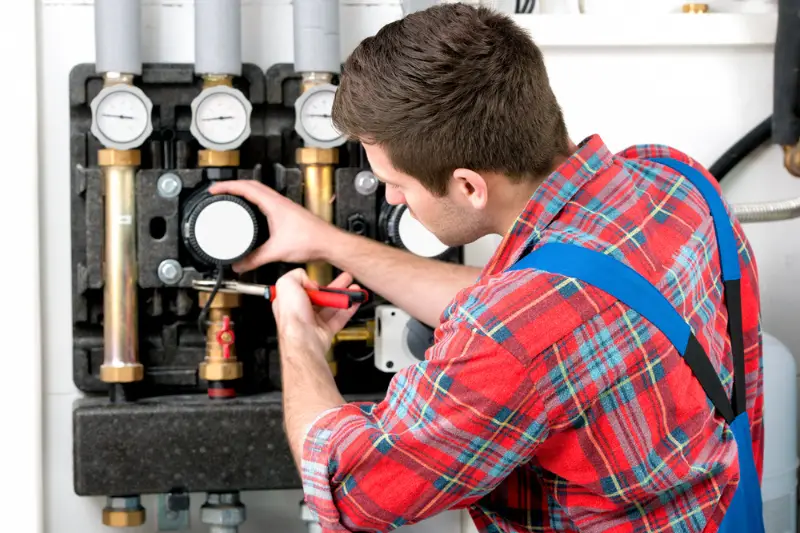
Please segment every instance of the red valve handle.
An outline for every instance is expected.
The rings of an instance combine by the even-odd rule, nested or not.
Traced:
[[[233,331],[230,326],[230,317],[226,315],[223,319],[223,328],[217,333],[216,338],[217,342],[222,346],[223,356],[224,359],[230,359],[230,345],[233,344],[235,338]]]

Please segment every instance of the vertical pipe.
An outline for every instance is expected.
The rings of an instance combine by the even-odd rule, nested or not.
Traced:
[[[241,0],[195,0],[195,72],[202,75],[239,76],[241,72]]]
[[[303,73],[340,73],[341,56],[339,34],[339,0],[295,0],[293,13],[294,33],[294,55],[295,71]]]
[[[333,165],[324,165],[310,164],[304,167],[305,187],[305,207],[327,222],[331,222],[333,218],[333,206],[331,201],[333,196]],[[316,261],[308,263],[307,270],[309,278],[322,286],[328,285],[333,280],[333,270],[330,264],[323,262]]]
[[[96,71],[100,73],[123,73],[139,75],[142,71],[141,46],[141,19],[140,0],[95,0],[95,23],[94,27],[95,35]]]
[[[100,369],[102,381],[113,383],[128,383],[141,380],[143,376],[143,367],[138,361],[138,320],[136,226],[135,175],[140,162],[140,151],[101,150],[98,155],[104,178],[105,229],[104,266],[104,361]]]

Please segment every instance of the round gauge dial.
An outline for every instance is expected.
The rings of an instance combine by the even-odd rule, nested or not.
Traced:
[[[152,124],[151,119],[152,103],[142,91],[136,87],[124,85],[118,85],[104,88],[91,103],[92,121],[91,131],[105,147],[123,150],[139,147],[152,132]]]
[[[190,129],[192,133],[205,148],[219,151],[235,149],[239,147],[250,134],[250,118],[252,110],[252,105],[239,90],[225,86],[217,86],[205,90],[192,102],[192,111],[193,117]]]
[[[329,148],[339,146],[347,140],[335,127],[332,120],[332,110],[337,87],[329,83],[310,88],[301,95],[296,102],[296,129],[308,147]]]

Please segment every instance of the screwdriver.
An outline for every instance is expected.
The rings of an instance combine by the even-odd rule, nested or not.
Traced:
[[[321,287],[317,289],[305,289],[311,303],[317,306],[342,309],[347,309],[357,303],[364,303],[368,297],[367,291],[362,289],[351,290]],[[232,281],[223,281],[219,287],[221,291],[260,296],[272,302],[276,297],[276,287],[272,285],[264,285]],[[192,287],[201,290],[212,290],[217,284],[217,280],[192,280]]]

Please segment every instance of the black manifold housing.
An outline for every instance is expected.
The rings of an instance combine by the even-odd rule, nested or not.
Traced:
[[[146,64],[135,82],[154,102],[153,135],[141,148],[142,164],[136,175],[139,324],[139,357],[145,368],[145,379],[132,387],[133,402],[113,404],[108,400],[109,385],[98,379],[103,356],[103,248],[104,238],[103,181],[96,154],[102,147],[90,132],[90,102],[103,86],[92,64],[80,64],[70,74],[70,116],[73,306],[73,377],[75,385],[90,396],[77,402],[73,410],[75,491],[79,496],[168,492],[174,489],[219,491],[300,487],[283,433],[276,332],[268,301],[246,296],[234,314],[237,354],[244,366],[244,377],[236,385],[239,397],[232,400],[209,400],[205,394],[207,384],[198,377],[198,366],[205,356],[205,339],[197,326],[199,307],[191,281],[209,274],[208,268],[190,254],[181,238],[180,224],[187,198],[216,178],[250,179],[267,184],[299,204],[303,201],[303,179],[293,155],[302,142],[294,131],[294,102],[300,93],[300,77],[291,64],[277,64],[265,72],[248,63],[234,83],[252,102],[251,137],[239,148],[241,163],[234,176],[218,176],[219,169],[197,169],[197,152],[202,148],[189,132],[191,100],[203,89],[190,64]],[[354,188],[354,175],[368,167],[362,148],[355,142],[340,148],[340,163],[335,173],[335,225],[374,239],[379,237],[378,214],[383,188],[365,197]],[[378,371],[368,356],[372,349],[362,342],[337,344],[338,386],[347,398],[382,399],[392,376]],[[271,285],[283,273],[303,265],[271,264],[241,276],[243,280]],[[158,277],[158,265],[166,259],[179,260],[184,272],[178,284],[166,285]],[[179,176],[183,186],[179,197],[163,198],[157,191],[158,178],[169,171]],[[355,325],[373,317],[375,304],[383,302],[374,296],[352,320]],[[445,260],[461,262],[461,250],[456,250]]]

